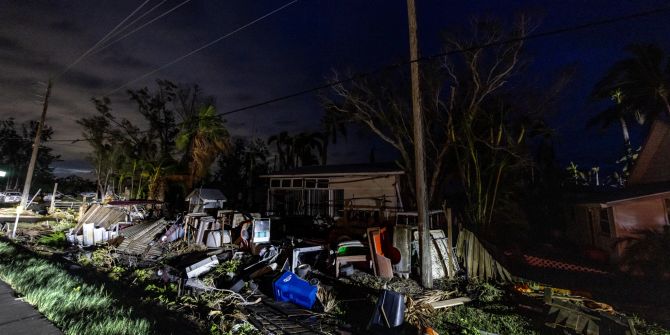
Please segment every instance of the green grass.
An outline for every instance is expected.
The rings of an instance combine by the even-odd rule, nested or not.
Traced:
[[[65,233],[61,231],[57,231],[48,235],[42,236],[37,241],[38,244],[44,245],[56,248],[63,248],[67,246],[67,242],[66,240]]]
[[[479,308],[466,305],[458,306],[440,312],[434,317],[435,326],[439,334],[448,333],[448,322],[463,327],[460,334],[467,335],[478,335],[480,330],[498,334],[513,335],[536,335],[540,333],[534,329],[530,320],[516,313],[512,308],[498,304],[488,304],[485,306],[479,306]]]
[[[0,279],[8,283],[14,290],[23,295],[26,301],[35,306],[47,318],[67,334],[99,334],[103,335],[122,334],[134,335],[151,333],[152,328],[150,322],[145,319],[134,317],[131,309],[120,307],[120,302],[111,297],[103,285],[92,285],[84,283],[77,278],[70,275],[61,267],[48,261],[19,251],[9,243],[0,242]]]

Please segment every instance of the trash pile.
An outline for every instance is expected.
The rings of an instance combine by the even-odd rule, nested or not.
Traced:
[[[184,306],[191,306],[190,299],[207,301],[209,319],[234,316],[237,325],[252,326],[265,334],[317,334],[340,333],[398,334],[417,328],[427,334],[436,334],[432,319],[437,311],[467,304],[479,304],[486,301],[464,289],[423,290],[411,279],[419,275],[418,234],[417,226],[407,222],[359,229],[363,234],[345,233],[332,234],[322,239],[286,235],[284,227],[272,226],[276,219],[263,217],[257,213],[244,213],[232,210],[214,210],[196,207],[194,211],[172,220],[141,218],[118,206],[93,205],[85,211],[75,228],[70,230],[68,240],[85,251],[103,245],[110,249],[114,261],[134,269],[151,269],[153,276],[176,287],[177,295]],[[596,334],[605,327],[629,327],[626,319],[615,313],[609,306],[544,287],[508,285],[510,293],[515,295],[519,306],[547,319],[546,326],[576,334]],[[462,229],[454,240],[450,226],[446,230],[431,229],[432,276],[436,280],[469,282],[473,277],[509,282],[517,281],[473,233]],[[328,223],[327,228],[341,232],[342,227]],[[365,321],[352,322],[349,317],[353,314]],[[343,310],[345,302],[348,307],[356,306],[356,311]]]

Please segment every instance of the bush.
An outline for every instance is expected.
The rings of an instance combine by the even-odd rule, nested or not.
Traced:
[[[48,235],[42,236],[37,240],[38,244],[47,246],[55,248],[63,248],[67,247],[67,243],[65,233],[61,231],[57,231],[59,232],[54,232]]]
[[[532,329],[531,321],[519,315],[510,307],[497,304],[492,304],[479,308],[467,305],[458,306],[453,308],[436,313],[435,318],[435,326],[439,333],[450,333],[445,330],[449,328],[448,323],[455,324],[462,327],[461,334],[466,335],[480,335],[479,330],[500,334],[511,335],[535,335],[540,333]]]

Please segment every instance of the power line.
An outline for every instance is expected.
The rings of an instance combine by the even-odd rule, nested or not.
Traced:
[[[219,37],[204,45],[184,55],[179,57],[168,63],[162,66],[124,84],[109,92],[104,95],[108,96],[118,91],[127,86],[145,78],[170,66],[186,58],[211,46],[258,22],[296,3],[299,0],[293,0],[288,3],[236,29],[224,35]]]
[[[91,54],[96,54],[119,42],[124,39],[138,31],[151,24],[158,20],[174,11],[192,0],[186,0],[170,9],[156,17],[125,34],[121,37],[103,46]],[[135,22],[138,20],[134,20],[129,26]],[[164,0],[161,4],[165,2],[167,0]],[[154,9],[152,8],[150,11]]]
[[[115,34],[106,40],[108,41],[115,37],[120,35],[120,34],[126,30],[131,27],[140,20],[155,10],[163,5],[168,0],[162,0],[162,1],[155,5],[153,7],[146,11],[141,15],[136,18],[132,21],[127,24],[122,28],[115,32]],[[100,47],[99,49],[93,52],[92,54],[96,54],[101,51]],[[106,46],[101,47],[105,49]]]
[[[289,99],[306,94],[315,92],[338,85],[374,75],[383,72],[412,64],[412,63],[425,61],[465,52],[529,40],[558,35],[610,24],[641,18],[664,12],[670,11],[670,7],[663,7],[618,17],[589,22],[582,24],[530,35],[465,48],[438,53],[399,63],[389,65],[366,72],[357,74],[340,80],[326,82],[324,84],[289,94],[239,108],[219,114],[222,116],[228,115]]]
[[[218,114],[224,116],[291,98],[313,92],[358,79],[370,76],[385,71],[418,62],[475,50],[517,42],[551,36],[577,31],[603,25],[621,22],[670,11],[670,7],[664,7],[613,18],[609,18],[554,30],[496,42],[443,52],[400,63],[390,65],[343,79],[335,81],[331,81],[321,85],[254,104],[232,110],[227,112]],[[79,142],[89,140],[89,138],[77,138],[73,139],[50,139],[49,142]],[[295,0],[275,10],[275,12],[298,1]],[[148,132],[148,130],[142,130],[141,132]],[[272,14],[265,14],[266,17]]]
[[[146,5],[150,0],[146,0],[141,4],[125,18],[119,23],[103,37],[73,62],[69,65],[60,73],[55,77],[57,78],[63,75],[87,56],[99,45],[103,43],[118,29],[128,20]]]

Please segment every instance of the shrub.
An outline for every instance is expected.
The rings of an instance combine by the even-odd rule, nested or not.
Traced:
[[[57,231],[45,236],[41,236],[37,241],[38,244],[47,246],[55,248],[66,248],[67,244],[65,233],[61,231]]]

